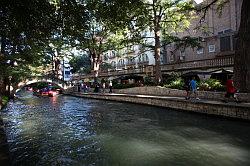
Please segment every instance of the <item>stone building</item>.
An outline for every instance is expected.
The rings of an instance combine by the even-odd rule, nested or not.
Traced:
[[[191,21],[191,25],[189,29],[183,32],[179,32],[176,36],[181,37],[190,36],[195,37],[199,37],[200,47],[192,48],[176,48],[175,44],[165,45],[164,50],[161,58],[163,66],[163,72],[168,73],[174,70],[179,71],[183,73],[191,71],[210,71],[222,68],[232,70],[233,68],[233,56],[235,52],[235,47],[236,35],[239,28],[241,13],[240,15],[242,0],[228,0],[230,1],[223,6],[222,10],[218,10],[218,6],[215,4],[204,13],[196,13],[196,17]],[[213,0],[204,0],[201,4],[197,4],[198,6],[204,4],[209,4]]]

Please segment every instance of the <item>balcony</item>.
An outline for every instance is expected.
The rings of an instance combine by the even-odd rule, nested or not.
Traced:
[[[161,70],[163,71],[167,71],[171,72],[172,71],[176,71],[198,69],[220,68],[225,67],[232,67],[234,64],[233,56],[229,56],[219,57],[212,59],[199,60],[195,61],[183,62],[178,63],[161,65]],[[117,76],[133,74],[143,74],[152,75],[154,72],[154,66],[150,65],[140,66],[138,64],[138,68],[132,68],[116,70],[106,71],[100,71],[99,74],[100,77],[106,77]],[[74,79],[82,79],[92,77],[94,77],[94,73],[87,75],[76,75],[75,74]]]
[[[145,68],[135,68],[137,69],[132,68],[131,69],[117,70],[114,71],[100,72],[99,75],[101,77],[118,76],[122,75],[135,74],[141,74],[145,72]]]
[[[233,66],[234,62],[233,56],[224,56],[226,57],[221,57],[210,59],[201,60],[193,61],[183,62],[171,64],[166,64],[161,66],[161,70],[164,71],[176,71],[181,70],[198,69],[214,68],[219,67],[228,67]]]

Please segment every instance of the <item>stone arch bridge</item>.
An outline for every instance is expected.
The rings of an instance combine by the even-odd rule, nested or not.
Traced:
[[[66,82],[56,78],[51,79],[53,78],[41,77],[32,77],[30,78],[29,78],[18,83],[17,85],[13,86],[12,87],[12,93],[16,93],[17,92],[24,87],[33,83],[44,82],[52,83],[57,85],[63,89],[67,89],[69,87],[66,83]]]

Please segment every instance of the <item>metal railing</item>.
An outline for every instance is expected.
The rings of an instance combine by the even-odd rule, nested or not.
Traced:
[[[169,64],[161,65],[161,70],[164,71],[186,70],[191,69],[207,68],[224,67],[233,66],[234,62],[233,56],[228,56],[224,57],[220,57],[211,59],[199,60],[195,61],[183,62],[173,64]]]
[[[203,69],[209,68],[228,67],[233,66],[234,62],[234,60],[233,56],[230,55],[230,56],[219,57],[211,59],[199,60],[196,61],[182,62],[171,64],[169,64],[161,65],[161,70],[164,71],[172,71],[185,70],[200,69],[205,68]],[[151,73],[152,72],[154,71],[154,66],[152,69],[152,66],[144,65],[146,66],[140,66],[137,68],[131,68],[118,70],[106,71],[99,72],[99,76],[102,77],[118,76],[122,75],[135,74],[146,74],[149,70],[149,68]],[[76,78],[73,79],[81,79],[85,78],[94,77],[93,73],[89,75],[81,76],[79,75],[74,77]]]

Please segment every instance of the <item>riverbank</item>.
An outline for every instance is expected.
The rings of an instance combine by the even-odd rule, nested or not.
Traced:
[[[5,132],[4,125],[2,119],[2,117],[0,117],[0,165],[2,165],[6,166],[10,165],[9,154],[9,150],[7,141]]]
[[[2,100],[2,97],[0,101],[1,102],[0,105],[0,165],[2,165],[6,166],[10,165],[9,152],[8,144],[7,142],[5,130],[3,121],[1,115],[1,110],[7,103],[7,102]]]
[[[206,99],[196,100],[195,99],[187,100],[183,97],[173,96],[164,96],[148,95],[134,94],[110,93],[112,94],[106,93],[88,93],[76,92],[64,92],[64,94],[78,97],[82,97],[96,99],[109,100],[122,102],[126,102],[156,106],[170,108],[183,111],[193,112],[205,114],[209,115],[213,115],[238,119],[245,120],[250,120],[250,103],[244,102],[246,103],[241,103],[231,102],[225,103],[221,101],[209,100]]]

